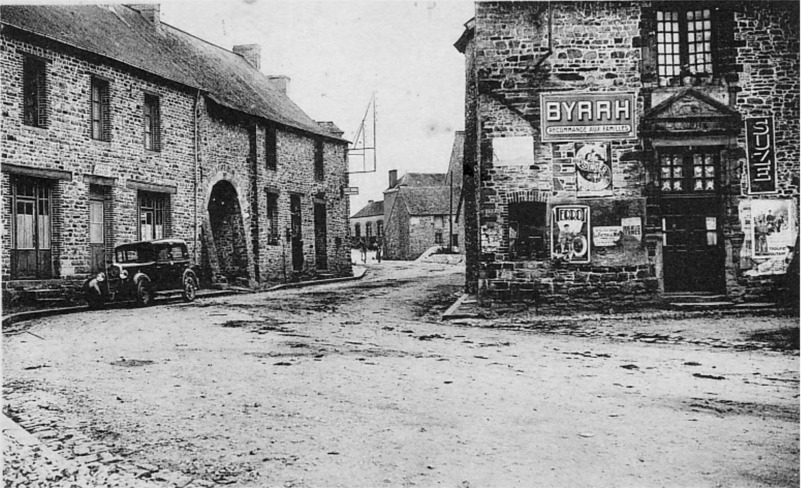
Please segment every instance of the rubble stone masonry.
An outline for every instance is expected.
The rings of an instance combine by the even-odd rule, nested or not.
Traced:
[[[677,79],[668,84],[656,76],[650,47],[655,38],[655,11],[664,7],[659,2],[477,2],[475,19],[457,46],[466,56],[467,82],[466,94],[465,189],[470,200],[471,156],[479,173],[475,198],[476,226],[470,230],[480,237],[467,239],[467,289],[476,288],[500,297],[516,293],[556,293],[575,296],[615,296],[654,297],[663,290],[663,235],[659,199],[654,197],[653,188],[659,178],[655,144],[721,146],[720,202],[725,293],[732,299],[743,300],[763,293],[758,280],[746,278],[743,272],[759,264],[749,261],[743,241],[750,239],[741,222],[740,209],[754,198],[790,198],[794,201],[796,230],[798,226],[799,160],[799,27],[797,6],[791,2],[740,2],[736,5],[710,2],[701,6],[712,9],[716,35],[715,76],[688,84]],[[689,99],[690,105],[713,107],[733,125],[658,135],[639,131],[634,137],[595,140],[611,147],[612,188],[602,197],[588,199],[576,192],[576,146],[584,141],[542,142],[540,104],[541,93],[633,93],[638,127],[645,117],[659,117],[651,109],[686,92],[710,103]],[[592,248],[591,263],[558,263],[551,259],[514,259],[510,248],[509,203],[538,201],[547,205],[548,223],[553,206],[569,204],[590,205],[595,225],[620,225],[620,218],[642,217],[641,245],[616,256],[609,248]],[[740,120],[755,116],[774,116],[779,192],[773,196],[748,196],[744,132]],[[498,140],[509,137],[529,137],[533,146],[533,164],[499,164],[493,149]]]

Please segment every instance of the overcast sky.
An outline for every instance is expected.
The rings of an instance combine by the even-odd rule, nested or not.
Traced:
[[[255,43],[262,46],[261,71],[270,75],[279,74],[291,77],[289,96],[314,120],[332,120],[344,131],[346,140],[353,139],[373,92],[377,100],[377,173],[351,175],[351,186],[359,186],[359,196],[351,198],[351,215],[371,200],[380,200],[387,185],[387,171],[444,173],[447,169],[455,131],[464,129],[464,57],[452,46],[464,31],[464,24],[474,15],[474,3],[464,1],[278,1],[274,0],[234,1],[213,0],[202,2],[162,1],[162,21],[228,49],[234,45]]]

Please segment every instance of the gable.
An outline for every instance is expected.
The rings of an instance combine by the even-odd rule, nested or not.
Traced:
[[[691,132],[711,134],[733,132],[737,130],[740,119],[739,113],[726,105],[703,93],[687,88],[677,93],[644,113],[642,118],[640,130],[645,134],[662,133]]]

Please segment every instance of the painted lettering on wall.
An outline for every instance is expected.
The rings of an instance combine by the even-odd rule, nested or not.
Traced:
[[[618,138],[636,138],[635,102],[634,93],[571,93],[544,93],[540,95],[541,111],[541,133],[543,142],[552,142],[569,140],[613,137]]]
[[[774,135],[774,122],[773,117],[755,117],[745,119],[748,170],[749,194],[765,194],[776,193],[778,190],[776,182],[776,161]]]

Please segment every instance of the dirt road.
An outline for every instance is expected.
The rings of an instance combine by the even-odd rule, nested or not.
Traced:
[[[121,467],[123,472],[155,485],[174,486],[440,486],[463,487],[536,486],[712,487],[717,486],[799,486],[799,366],[797,353],[681,342],[661,344],[632,339],[634,329],[681,330],[714,337],[716,329],[743,336],[797,326],[797,319],[766,317],[606,323],[609,334],[591,337],[542,331],[506,330],[437,322],[438,315],[457,297],[463,277],[459,268],[437,265],[387,262],[371,267],[368,277],[358,282],[135,309],[101,311],[39,320],[24,333],[3,338],[4,389],[7,413],[32,430],[44,425],[50,447],[78,461]],[[598,323],[589,322],[575,327],[598,328]]]

